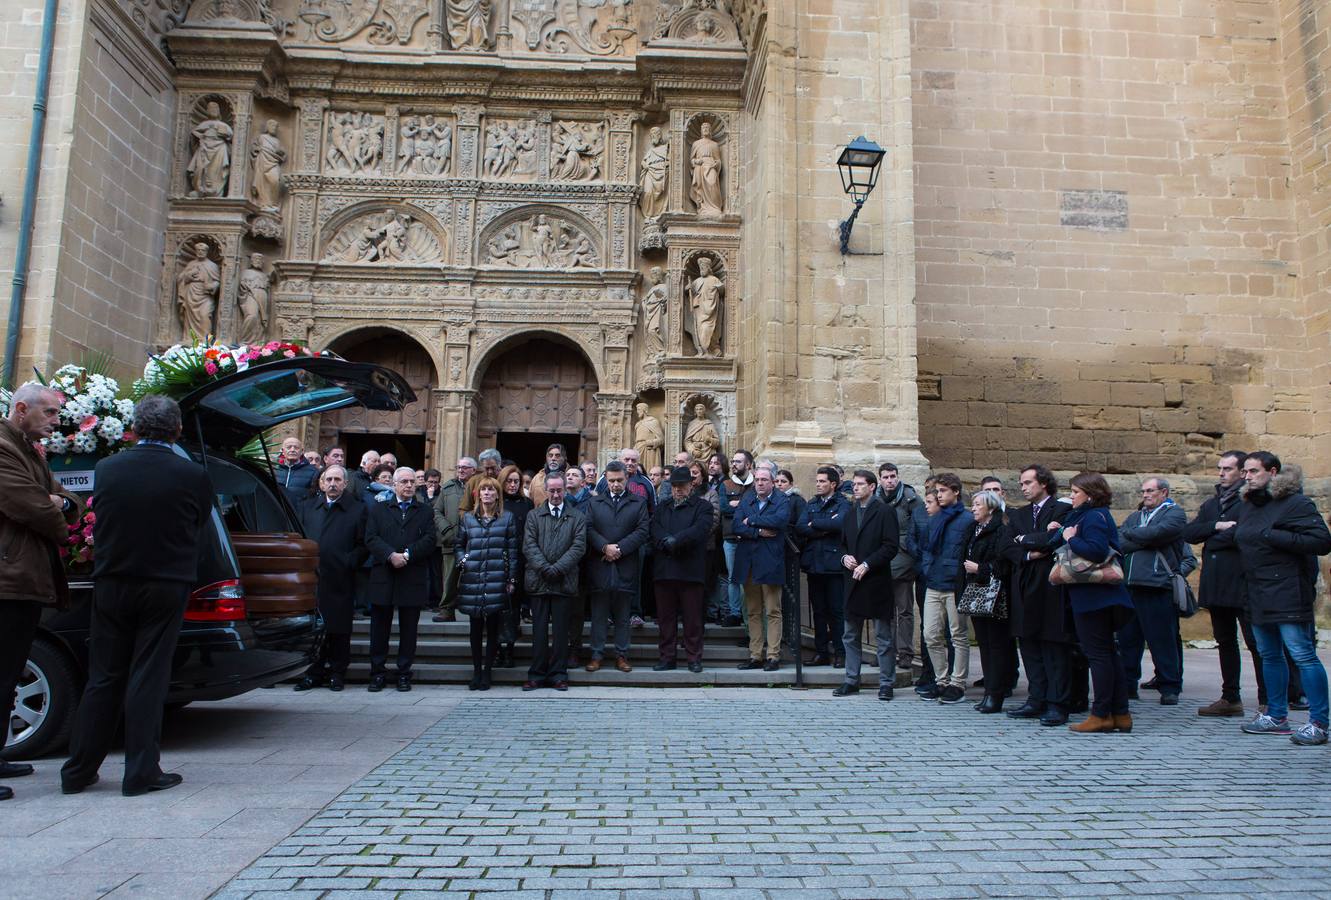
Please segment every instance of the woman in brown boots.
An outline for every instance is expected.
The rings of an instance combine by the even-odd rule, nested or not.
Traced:
[[[1129,687],[1122,662],[1115,645],[1115,633],[1132,615],[1133,607],[1128,593],[1121,583],[1079,583],[1066,586],[1079,641],[1089,664],[1094,693],[1090,714],[1085,721],[1068,726],[1072,732],[1083,734],[1091,733],[1130,732],[1132,728],[1128,699]],[[1113,494],[1103,476],[1097,473],[1081,472],[1071,480],[1072,511],[1062,525],[1061,538],[1078,557],[1097,563],[1109,561],[1120,549],[1117,529],[1109,511]]]

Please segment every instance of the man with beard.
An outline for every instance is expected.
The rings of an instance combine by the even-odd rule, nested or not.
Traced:
[[[729,473],[719,481],[717,488],[721,507],[723,552],[728,573],[727,582],[728,616],[724,621],[725,626],[732,627],[743,623],[744,599],[743,584],[732,577],[735,569],[736,537],[734,531],[734,517],[741,500],[753,491],[753,456],[748,450],[741,449],[734,452]]]
[[[568,464],[565,447],[560,443],[552,443],[547,448],[545,455],[545,464],[541,471],[537,472],[531,482],[529,495],[534,507],[542,505],[546,498],[546,492],[544,486],[548,474],[555,473],[563,474]]]

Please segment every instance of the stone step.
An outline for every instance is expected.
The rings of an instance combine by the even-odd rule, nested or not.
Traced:
[[[666,687],[714,686],[721,687],[789,687],[795,683],[794,664],[785,664],[776,672],[738,670],[732,666],[709,667],[705,662],[703,673],[691,673],[683,663],[675,671],[653,672],[650,666],[635,666],[631,673],[623,673],[611,667],[590,674],[580,668],[567,673],[571,686]],[[419,661],[413,667],[413,680],[418,683],[441,684],[468,683],[474,673],[470,665],[453,665]],[[843,681],[841,671],[821,667],[804,669],[803,683],[810,688],[832,689]],[[526,676],[526,666],[493,670],[494,684],[512,685],[524,683]],[[367,662],[353,662],[348,672],[348,682],[362,683],[368,680],[369,668]],[[865,667],[861,674],[862,692],[869,694],[876,692],[878,669]],[[907,688],[911,683],[911,673],[900,669],[895,676],[898,689]],[[388,690],[392,690],[392,665],[390,657]]]

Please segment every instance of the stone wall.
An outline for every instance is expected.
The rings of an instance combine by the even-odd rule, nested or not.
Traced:
[[[1032,455],[1060,467],[1110,471],[1195,471],[1209,466],[1218,446],[1265,446],[1319,471],[1328,465],[1328,450],[1312,438],[1315,400],[1307,370],[1310,308],[1319,305],[1323,346],[1327,304],[1299,286],[1313,243],[1324,249],[1324,203],[1297,227],[1289,179],[1286,83],[1295,77],[1276,2],[1182,0],[1054,8],[1039,0],[983,3],[966,0],[914,0],[912,10],[916,227],[922,443],[935,467],[1014,466]],[[1319,4],[1286,2],[1285,34],[1299,33],[1296,12]]]

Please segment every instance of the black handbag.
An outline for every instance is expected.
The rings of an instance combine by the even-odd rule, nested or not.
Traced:
[[[957,603],[957,611],[961,614],[990,618],[1003,619],[1007,617],[1006,599],[1004,595],[1002,581],[992,575],[987,583],[968,583]]]
[[[1157,556],[1170,578],[1173,601],[1179,616],[1183,618],[1190,618],[1197,612],[1198,603],[1190,585],[1185,577],[1169,566],[1168,561],[1161,552],[1157,550]]]

